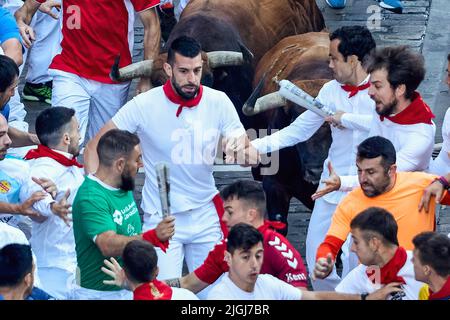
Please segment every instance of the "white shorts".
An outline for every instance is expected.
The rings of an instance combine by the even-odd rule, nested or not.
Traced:
[[[193,271],[203,263],[209,252],[223,237],[216,209],[212,201],[202,207],[174,214],[175,218],[175,234],[170,241],[168,250],[164,253],[161,249],[157,248],[159,272],[158,279],[170,279],[182,276],[183,261],[185,257],[189,272]],[[146,231],[155,228],[162,218],[158,213],[151,215],[145,214],[143,230]]]

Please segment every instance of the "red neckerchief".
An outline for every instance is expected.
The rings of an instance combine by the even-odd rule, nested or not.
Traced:
[[[449,277],[442,288],[438,292],[434,293],[429,288],[429,300],[450,300],[450,277]]]
[[[264,220],[264,224],[258,228],[258,230],[263,236],[268,229],[278,230],[282,229],[286,227],[286,224],[282,222],[276,221],[274,221]]]
[[[200,85],[199,88],[197,95],[193,98],[188,100],[186,100],[182,98],[174,91],[170,82],[170,80],[166,80],[168,81],[163,85],[163,90],[166,96],[172,103],[176,104],[180,105],[179,106],[176,113],[176,117],[179,117],[183,107],[187,107],[190,108],[198,105],[199,104],[202,97],[203,87],[204,86]]]
[[[341,87],[344,91],[349,92],[349,94],[348,98],[350,98],[354,96],[360,91],[364,90],[370,87],[370,82],[368,82],[364,84],[359,86],[354,86],[346,84],[345,85],[341,85]]]
[[[133,300],[171,300],[173,292],[172,288],[163,282],[156,280],[150,281],[152,282],[145,283],[135,289],[133,293]]]
[[[381,268],[380,273],[380,278],[381,284],[388,284],[394,282],[406,283],[402,277],[397,276],[400,269],[405,265],[407,258],[407,253],[405,249],[399,246],[393,257],[386,265]],[[374,282],[377,280],[376,277],[373,277],[373,273],[366,271],[366,275]]]
[[[48,157],[53,159],[62,165],[68,167],[72,166],[76,166],[83,169],[83,165],[78,162],[74,156],[71,160],[62,154],[55,151],[41,144],[39,145],[38,145],[37,149],[33,149],[29,151],[28,151],[24,158],[26,160],[36,159],[39,158],[44,157]]]
[[[402,111],[394,116],[380,116],[380,120],[382,121],[386,118],[395,123],[402,125],[409,125],[421,123],[432,124],[431,119],[435,117],[428,105],[425,103],[418,92],[414,92],[413,97],[411,104]]]
[[[216,194],[212,200],[216,209],[218,216],[220,224],[221,229],[223,234],[224,239],[226,239],[228,235],[228,229],[225,223],[222,219],[224,212],[224,204],[222,198],[221,198],[219,193],[217,194]]]

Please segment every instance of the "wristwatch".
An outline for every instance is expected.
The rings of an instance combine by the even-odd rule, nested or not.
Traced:
[[[370,294],[366,292],[364,293],[362,293],[361,296],[361,300],[366,300],[368,295]]]

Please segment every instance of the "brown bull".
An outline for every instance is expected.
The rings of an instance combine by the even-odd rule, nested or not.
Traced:
[[[254,81],[255,90],[242,109],[246,115],[254,115],[265,111],[269,129],[281,129],[291,123],[300,114],[306,110],[302,107],[286,101],[277,93],[279,87],[275,81],[288,79],[310,94],[315,97],[325,82],[332,80],[332,70],[328,67],[329,43],[329,34],[325,32],[313,32],[305,34],[285,38],[265,54],[257,66]],[[263,183],[267,196],[269,219],[274,220],[280,220],[287,223],[287,215],[291,198],[296,197],[312,210],[313,202],[310,196],[315,192],[321,173],[323,163],[327,156],[329,147],[331,143],[331,133],[328,125],[323,125],[308,141],[281,150],[279,154],[279,170],[275,175],[267,176],[262,176]]]
[[[191,0],[184,10],[179,21],[171,32],[164,51],[173,40],[183,34],[194,38],[200,42],[203,50],[209,54],[213,51],[217,53],[216,62],[205,64],[202,83],[225,92],[230,98],[236,107],[246,127],[261,127],[254,123],[248,123],[241,113],[241,107],[252,91],[251,82],[253,78],[254,68],[262,56],[274,45],[286,36],[321,30],[325,27],[323,17],[314,0]],[[137,77],[144,76],[150,77],[154,86],[162,84],[168,79],[161,67],[166,57],[161,56],[153,62],[147,60],[118,70],[116,66],[112,73],[113,78],[117,80],[126,80]]]

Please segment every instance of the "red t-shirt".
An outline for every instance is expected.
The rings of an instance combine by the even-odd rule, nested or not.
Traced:
[[[135,289],[133,293],[133,300],[171,300],[173,292],[171,287],[161,281],[155,280],[148,283],[145,283]]]
[[[285,237],[280,234],[270,227],[270,223],[268,221],[258,229],[263,235],[264,239],[264,259],[260,274],[270,274],[285,282],[297,287],[307,287],[307,272],[300,254]],[[224,259],[226,248],[226,239],[215,246],[210,252],[203,264],[194,271],[195,275],[202,281],[211,284],[218,279],[221,275],[229,270],[228,266]]]
[[[127,7],[125,0],[64,0],[62,11],[63,24],[62,31],[61,53],[55,56],[49,68],[73,73],[85,78],[105,83],[117,83],[110,79],[109,74],[116,57],[121,54],[120,68],[132,63],[130,44],[133,40],[133,27],[130,23],[129,14],[133,14],[132,9],[138,12],[151,8],[159,4],[161,0],[130,0],[133,8]],[[45,0],[36,0],[41,3]]]

